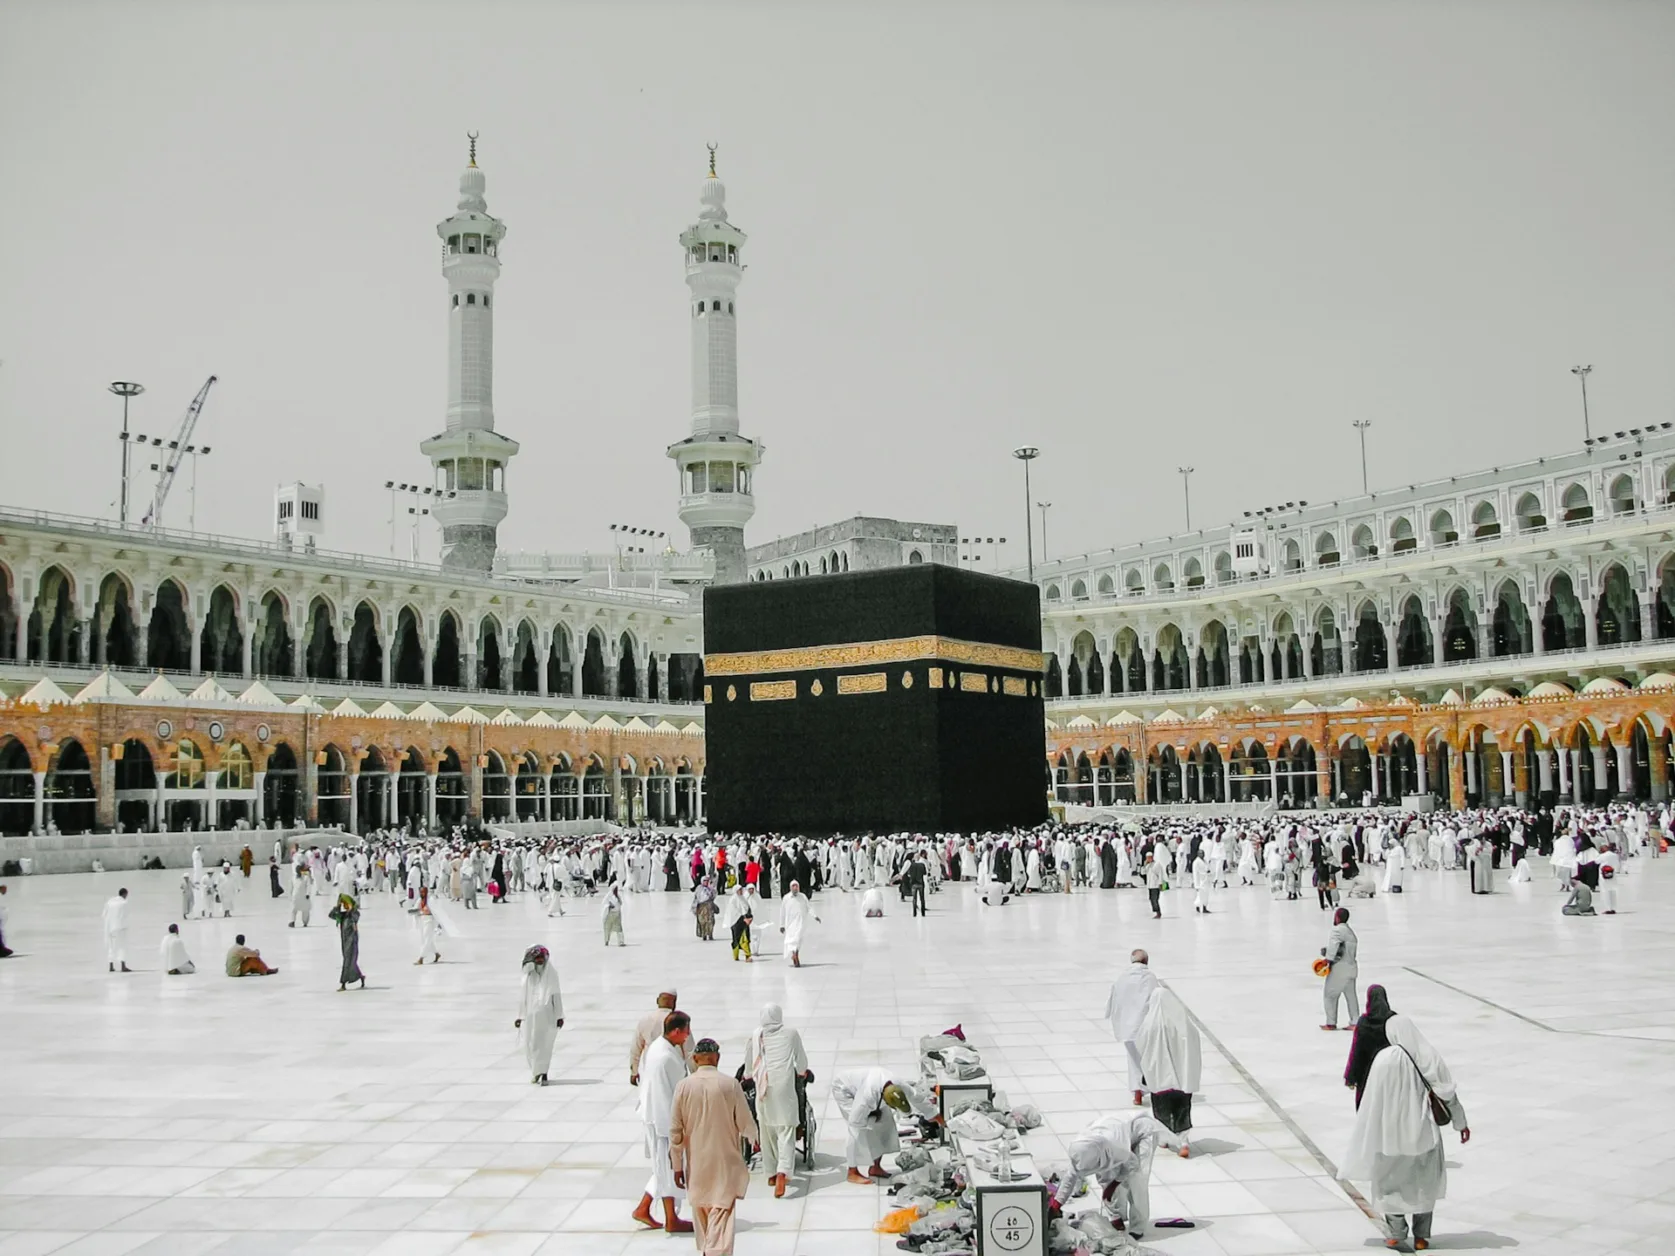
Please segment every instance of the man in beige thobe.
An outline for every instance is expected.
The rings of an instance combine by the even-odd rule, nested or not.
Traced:
[[[713,1039],[701,1039],[694,1048],[695,1071],[676,1086],[670,1121],[670,1157],[677,1185],[685,1189],[692,1213],[696,1245],[702,1256],[732,1256],[735,1236],[734,1208],[749,1185],[749,1169],[741,1154],[741,1141],[757,1142],[758,1132],[739,1082],[718,1072],[719,1047]]]

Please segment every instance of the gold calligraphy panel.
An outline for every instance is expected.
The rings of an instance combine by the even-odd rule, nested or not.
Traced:
[[[796,699],[797,695],[797,682],[793,680],[779,680],[781,681],[753,682],[749,688],[749,697],[752,702]]]
[[[885,692],[887,688],[887,674],[882,672],[841,675],[837,678],[837,691],[839,695],[877,693]]]

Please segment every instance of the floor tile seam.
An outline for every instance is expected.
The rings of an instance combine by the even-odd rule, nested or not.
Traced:
[[[1375,1226],[1381,1225],[1381,1219],[1365,1196],[1351,1183],[1340,1178],[1336,1166],[1292,1116],[1225,1045],[1183,999],[1182,1007],[1205,1038],[1234,1068],[1323,1170],[1327,1178],[1333,1181]],[[1160,980],[1159,984],[1168,989],[1170,983]]]

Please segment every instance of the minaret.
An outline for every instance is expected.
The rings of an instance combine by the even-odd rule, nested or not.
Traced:
[[[460,198],[456,212],[436,226],[443,243],[442,272],[448,284],[448,400],[445,431],[421,443],[421,451],[432,461],[438,498],[432,512],[442,527],[442,566],[484,572],[492,570],[497,544],[497,525],[508,514],[504,471],[520,445],[493,430],[493,292],[500,270],[498,247],[506,232],[505,224],[487,213],[484,193],[486,181],[476,162],[476,134],[470,133],[470,162],[460,180]]]
[[[743,529],[754,513],[753,472],[764,450],[758,442],[739,435],[735,302],[742,271],[742,249],[747,236],[728,221],[724,186],[715,171],[715,145],[710,145],[709,173],[702,186],[699,220],[681,235],[690,300],[692,384],[691,435],[667,449],[680,471],[679,517],[689,526],[693,547],[709,547],[715,558],[717,584],[741,583],[747,578]]]

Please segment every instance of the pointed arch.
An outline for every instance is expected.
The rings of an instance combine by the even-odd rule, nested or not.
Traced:
[[[538,637],[533,623],[526,618],[519,621],[513,647],[511,685],[514,692],[528,694],[536,693],[540,687],[540,671],[542,663],[538,650]]]
[[[618,642],[617,697],[636,698],[640,697],[640,678],[638,664],[638,649],[632,634],[625,630],[621,634]]]
[[[1640,618],[1639,600],[1628,572],[1621,563],[1612,563],[1601,575],[1595,618],[1598,643],[1602,645],[1628,644],[1640,641],[1642,636]]]
[[[207,605],[200,635],[199,665],[203,671],[231,675],[241,675],[243,670],[243,633],[237,596],[225,583],[214,586]]]
[[[378,611],[370,601],[362,599],[355,608],[348,645],[347,678],[361,683],[378,684],[383,682],[384,649]]]
[[[604,637],[600,628],[596,625],[588,630],[582,664],[582,693],[589,697],[609,697],[606,676]]]
[[[494,614],[484,614],[478,622],[477,637],[477,661],[476,676],[469,679],[476,689],[498,691],[504,688],[502,652],[502,625]]]
[[[1561,571],[1552,576],[1548,585],[1548,596],[1543,612],[1542,626],[1544,650],[1548,652],[1579,648],[1586,644],[1586,630],[1584,613],[1570,573]]]
[[[192,637],[188,616],[186,591],[175,579],[165,579],[156,589],[147,634],[147,667],[187,672],[191,668]]]
[[[336,680],[339,674],[340,650],[336,630],[336,611],[331,602],[323,595],[316,595],[310,604],[304,646],[305,673],[307,678]]]
[[[114,667],[131,668],[137,666],[137,628],[133,611],[134,604],[132,584],[123,573],[112,571],[103,576],[93,619],[92,638],[95,664]]]
[[[410,605],[404,605],[399,612],[392,641],[391,678],[394,683],[408,685],[422,685],[425,681],[425,651],[421,626],[423,621],[417,610]]]
[[[277,589],[268,589],[261,597],[257,619],[252,630],[252,662],[255,673],[260,676],[288,678],[294,674],[294,648],[291,636],[288,602]]]
[[[1435,661],[1432,632],[1419,594],[1410,594],[1402,604],[1397,636],[1397,667],[1407,667],[1429,665]]]
[[[1528,654],[1534,649],[1530,615],[1522,600],[1522,594],[1516,579],[1509,578],[1502,583],[1496,595],[1496,606],[1493,622],[1493,653],[1496,658]]]
[[[1450,592],[1445,603],[1447,609],[1443,634],[1445,662],[1476,659],[1479,655],[1476,616],[1472,606],[1470,596],[1464,588],[1456,587]]]
[[[459,617],[453,609],[443,610],[438,620],[435,646],[432,657],[432,684],[439,687],[464,688],[461,639],[461,623]]]

